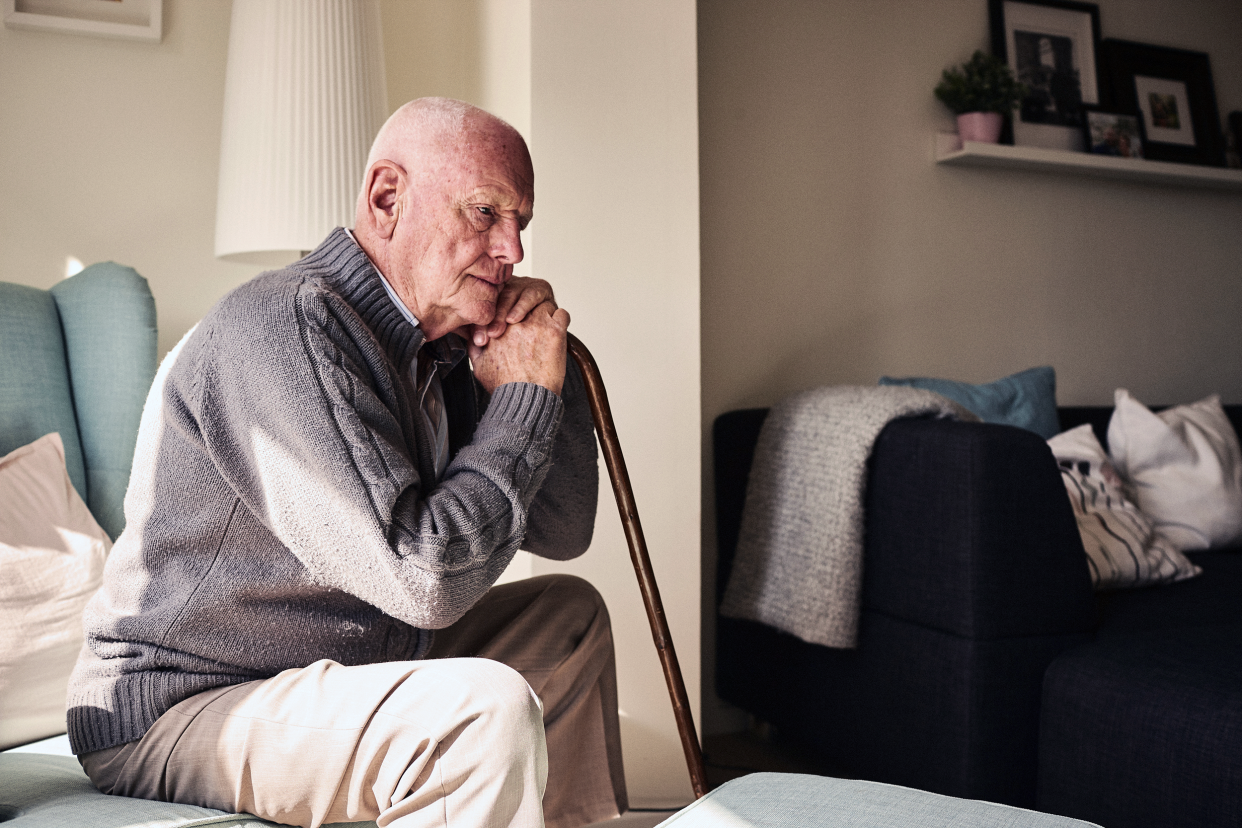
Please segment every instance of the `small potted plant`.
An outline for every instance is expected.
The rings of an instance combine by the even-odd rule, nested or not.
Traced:
[[[934,90],[935,96],[957,115],[958,131],[961,140],[994,143],[998,141],[1005,114],[1009,114],[1019,104],[1026,94],[1025,86],[1017,82],[1010,68],[998,58],[977,50],[968,62],[958,67],[944,70],[941,81]]]

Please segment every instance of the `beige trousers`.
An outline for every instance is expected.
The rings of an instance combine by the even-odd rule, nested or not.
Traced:
[[[627,809],[618,724],[614,652],[607,611],[595,588],[578,578],[554,574],[495,587],[454,626],[438,632],[428,660],[344,667],[326,660],[264,680],[211,690],[186,699],[163,714],[141,740],[80,757],[86,772],[102,792],[200,805],[313,828],[323,823],[374,820],[381,826],[543,826],[569,828],[616,816]]]

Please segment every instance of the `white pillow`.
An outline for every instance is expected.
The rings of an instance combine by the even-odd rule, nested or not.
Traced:
[[[1119,472],[1126,478],[1137,506],[1154,520],[1158,529],[1181,550],[1228,546],[1242,541],[1242,456],[1237,435],[1222,408],[1219,395],[1154,413],[1123,389],[1115,390],[1115,408],[1108,430],[1110,453]]]
[[[1062,478],[1070,498],[1086,553],[1093,583],[1098,590],[1140,586],[1178,581],[1198,574],[1202,571],[1156,531],[1152,520],[1124,497],[1121,480],[1090,426],[1086,424],[1053,437],[1048,443],[1060,467]]]
[[[63,445],[59,435],[53,432],[0,458],[0,749],[65,732],[66,685],[83,643],[82,613],[86,603],[99,587],[110,541],[70,482],[65,466]]]

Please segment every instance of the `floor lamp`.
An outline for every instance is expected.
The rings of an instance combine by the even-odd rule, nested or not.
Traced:
[[[215,243],[216,257],[269,266],[282,266],[315,247],[337,226],[353,226],[355,204],[370,145],[387,114],[379,0],[233,0],[222,126]]]

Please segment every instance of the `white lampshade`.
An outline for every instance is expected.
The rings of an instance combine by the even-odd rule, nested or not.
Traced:
[[[233,0],[222,128],[215,243],[215,256],[262,264],[283,264],[314,248],[337,226],[352,226],[355,204],[370,146],[387,111],[379,0]]]

